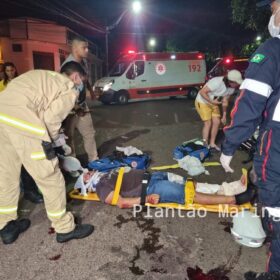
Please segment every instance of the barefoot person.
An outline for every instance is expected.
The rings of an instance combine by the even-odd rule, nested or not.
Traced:
[[[219,129],[220,123],[226,124],[226,120],[228,103],[229,96],[234,93],[234,89],[238,89],[242,81],[242,77],[241,73],[237,70],[230,70],[225,78],[222,76],[213,78],[207,82],[203,88],[199,92],[195,101],[195,105],[196,109],[202,120],[204,124],[202,132],[202,137],[205,143],[205,144],[209,145],[212,152],[219,151],[221,150],[215,143],[217,134]],[[222,105],[223,111],[222,119],[221,116],[219,105]]]

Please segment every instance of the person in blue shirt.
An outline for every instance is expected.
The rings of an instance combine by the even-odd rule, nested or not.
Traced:
[[[265,215],[264,219],[266,227],[270,229],[270,234],[272,238],[268,263],[268,272],[280,271],[280,0],[269,1],[262,1],[262,4],[271,4],[272,15],[268,27],[272,38],[268,40],[260,46],[250,59],[250,63],[245,75],[245,79],[240,88],[241,92],[236,102],[231,114],[231,124],[225,128],[225,140],[222,146],[222,154],[220,160],[222,165],[226,172],[233,172],[230,163],[235,152],[241,143],[249,138],[254,132],[259,125],[260,133],[258,140],[257,152],[254,157],[254,168],[258,178],[257,184],[259,200],[263,207]]]

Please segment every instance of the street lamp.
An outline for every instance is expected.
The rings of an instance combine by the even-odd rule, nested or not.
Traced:
[[[256,37],[256,41],[261,41],[262,39],[262,37],[260,35]]]
[[[149,41],[149,45],[152,47],[155,47],[156,45],[156,39],[155,38],[151,38]]]
[[[157,44],[157,42],[155,38],[150,38],[148,42],[149,48],[151,51],[155,51],[154,50]]]
[[[109,49],[108,42],[108,38],[110,31],[117,27],[123,18],[129,11],[130,9],[126,9],[119,17],[116,21],[116,22],[109,26],[106,26],[105,42],[106,46],[106,75],[108,75],[109,61],[108,63]],[[141,12],[142,8],[141,2],[139,1],[133,1],[132,6],[131,8],[132,8],[133,13],[138,14]]]
[[[142,8],[141,2],[139,1],[134,1],[132,5],[133,12],[136,14],[139,14],[141,12]]]

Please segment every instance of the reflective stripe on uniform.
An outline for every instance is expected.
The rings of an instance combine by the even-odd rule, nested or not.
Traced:
[[[31,159],[35,160],[39,160],[46,159],[46,156],[44,152],[35,152],[31,154]]]
[[[0,208],[0,214],[12,213],[17,212],[18,207],[17,206],[15,207],[10,207]]]
[[[48,71],[46,72],[53,76],[56,76],[58,74],[56,72],[52,71]]]
[[[22,120],[9,116],[5,114],[0,113],[0,122],[13,127],[36,134],[40,136],[43,136],[45,133],[46,132],[44,128],[42,127],[37,126]]]
[[[244,89],[248,90],[265,97],[268,98],[269,98],[273,90],[271,86],[265,83],[257,81],[258,80],[249,79],[245,79],[243,83],[241,84],[240,89]]]
[[[60,217],[66,213],[66,209],[63,210],[59,212],[51,212],[47,211],[47,215],[50,217]]]
[[[275,108],[275,109],[272,120],[275,121],[280,122],[280,99],[279,99],[276,107]]]
[[[275,208],[271,207],[265,207],[265,208],[269,213],[271,216],[275,217],[280,218],[280,208],[278,207],[273,207]]]

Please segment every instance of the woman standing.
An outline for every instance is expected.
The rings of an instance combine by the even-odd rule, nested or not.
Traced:
[[[195,106],[197,111],[201,118],[204,123],[202,134],[202,138],[206,145],[209,145],[210,151],[215,152],[220,151],[220,148],[215,144],[216,138],[219,128],[221,121],[224,125],[226,122],[228,102],[229,96],[233,94],[236,88],[237,90],[243,81],[241,73],[237,70],[232,70],[228,72],[227,76],[222,76],[213,78],[207,82],[204,86],[199,92],[195,101]],[[221,118],[221,116],[219,105],[222,105],[223,110],[223,114]]]
[[[18,76],[16,67],[15,66],[12,62],[8,62],[4,63],[3,67],[4,79],[0,81],[0,92],[4,90],[7,86],[9,82],[13,79]]]

